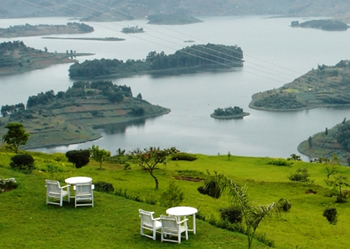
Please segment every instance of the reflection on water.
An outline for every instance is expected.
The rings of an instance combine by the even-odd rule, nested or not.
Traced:
[[[109,135],[121,133],[125,133],[127,128],[130,127],[142,127],[145,125],[146,121],[145,119],[138,119],[138,120],[120,123],[111,124],[101,125],[95,126],[94,129],[99,130],[99,131],[104,133],[107,135]]]

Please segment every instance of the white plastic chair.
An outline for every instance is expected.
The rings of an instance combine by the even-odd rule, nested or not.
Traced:
[[[90,183],[79,183],[81,184],[77,184],[74,186],[75,194],[75,207],[80,206],[94,206],[94,197],[93,193],[94,185]]]
[[[46,181],[46,185],[45,185],[47,189],[46,200],[46,204],[52,204],[62,206],[63,204],[63,199],[66,195],[67,197],[68,202],[70,202],[70,185],[63,186],[61,187],[59,182],[58,181],[50,180],[44,180]],[[56,201],[59,200],[59,202]]]
[[[140,234],[149,238],[151,238],[154,240],[156,240],[156,234],[157,230],[161,229],[161,225],[160,218],[154,218],[153,216],[154,212],[147,211],[140,209],[139,210],[139,216],[141,219]],[[152,235],[151,235],[144,233],[144,229],[152,231]]]
[[[187,220],[189,219],[184,219],[180,221],[175,217],[173,216],[167,216],[161,215],[160,218],[161,223],[162,227],[161,236],[161,242],[166,241],[170,242],[181,243],[181,234],[185,232],[185,237],[187,241],[188,239],[188,231]],[[171,237],[176,235],[177,239],[172,239]]]

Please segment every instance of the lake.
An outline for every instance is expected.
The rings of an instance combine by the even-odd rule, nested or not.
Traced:
[[[162,76],[143,75],[113,80],[114,84],[130,86],[135,97],[139,92],[150,103],[160,105],[171,109],[170,114],[132,124],[112,125],[99,129],[103,136],[100,140],[79,144],[49,148],[40,148],[39,151],[50,152],[89,148],[93,143],[115,154],[118,148],[130,150],[152,146],[164,148],[175,146],[181,151],[213,155],[230,153],[233,155],[288,158],[292,153],[300,155],[297,150],[298,144],[313,134],[330,128],[349,116],[349,109],[322,108],[293,112],[271,112],[252,110],[248,106],[254,93],[280,87],[322,64],[333,65],[341,60],[350,58],[350,32],[330,32],[312,29],[291,28],[290,23],[294,20],[305,21],[313,18],[272,18],[261,16],[248,16],[246,17],[202,17],[203,22],[187,25],[160,26],[147,24],[147,20],[140,20],[106,23],[86,23],[94,27],[95,33],[72,35],[59,35],[63,37],[112,37],[125,38],[125,41],[111,42],[101,41],[61,40],[50,40],[39,37],[23,37],[11,39],[0,39],[0,42],[6,41],[21,40],[28,46],[40,49],[48,48],[49,52],[72,50],[79,52],[94,53],[94,56],[78,57],[79,61],[104,58],[129,59],[144,59],[150,51],[173,53],[177,50],[193,44],[205,44],[209,43],[240,46],[244,53],[245,66],[226,72],[201,72],[189,74]],[[0,105],[26,103],[29,96],[51,90],[64,91],[75,82],[68,77],[69,64],[64,64],[13,76],[0,77],[1,94]],[[238,120],[215,120],[209,116],[217,108],[230,107],[239,106],[251,115]],[[5,28],[11,25],[28,24],[65,24],[71,20],[63,18],[0,19],[0,27]],[[137,25],[146,31],[138,34],[125,34],[120,31],[124,27]],[[187,40],[194,40],[194,43],[186,43]],[[302,156],[303,160],[308,160],[307,156]]]

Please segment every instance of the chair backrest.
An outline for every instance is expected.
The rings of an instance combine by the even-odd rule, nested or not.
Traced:
[[[74,187],[75,191],[75,195],[78,196],[82,195],[84,196],[88,195],[92,195],[94,187],[94,185],[90,183],[83,183],[81,184],[76,184]]]
[[[174,230],[178,230],[178,222],[176,217],[172,216],[167,216],[161,215],[160,218],[162,225],[163,228],[165,229]]]
[[[141,217],[141,222],[144,224],[153,225],[154,218],[153,217],[154,212],[147,211],[140,209],[139,208],[140,219]]]
[[[60,187],[60,183],[58,181],[50,180],[46,180],[46,185],[48,194],[49,193],[60,193],[61,191]]]

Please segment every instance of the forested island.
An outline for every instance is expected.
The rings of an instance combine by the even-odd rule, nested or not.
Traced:
[[[138,26],[132,27],[127,26],[129,27],[124,27],[122,30],[123,33],[142,33],[144,32],[143,28],[139,28]]]
[[[293,27],[310,28],[321,29],[327,31],[346,31],[349,27],[346,23],[342,22],[342,21],[330,19],[322,19],[320,20],[313,20],[307,21],[300,23],[297,21],[293,21],[291,25]]]
[[[73,22],[75,23],[67,23],[67,25],[46,25],[48,24],[32,25],[28,24],[22,25],[11,26],[8,28],[0,28],[0,38],[8,38],[28,36],[50,35],[55,34],[72,34],[87,33],[95,31],[92,27],[83,23],[79,23]]]
[[[181,14],[178,13],[174,14],[161,14],[149,15],[147,18],[149,22],[148,21],[149,24],[168,25],[180,25],[189,24],[193,23],[202,22],[202,21],[196,18],[186,14]]]
[[[9,75],[21,73],[43,68],[47,67],[51,65],[63,63],[73,63],[76,56],[91,55],[86,53],[76,53],[72,51],[66,51],[66,53],[50,53],[47,48],[43,48],[43,50],[33,49],[35,48],[28,47],[21,41],[14,41],[12,42],[6,42],[0,43],[0,76],[5,75]]]
[[[164,72],[175,70],[179,72],[183,70],[194,70],[218,68],[225,69],[230,69],[233,67],[239,67],[243,65],[243,52],[241,48],[236,45],[232,46],[209,44],[204,45],[193,45],[177,51],[173,54],[167,55],[163,52],[159,53],[155,51],[150,52],[144,60],[128,60],[125,62],[121,60],[113,59],[87,60],[82,63],[77,62],[70,66],[69,71],[69,76],[74,79],[90,79],[120,77],[126,77],[131,75]]]
[[[251,115],[248,113],[243,111],[243,109],[237,106],[232,107],[222,108],[218,108],[213,111],[215,112],[210,115],[212,118],[219,119],[241,119],[245,116]]]
[[[321,107],[350,107],[350,86],[349,82],[350,78],[350,60],[342,60],[334,66],[318,65],[317,69],[313,69],[304,75],[285,85],[280,88],[254,94],[248,107],[255,109],[271,111],[291,111]]]
[[[75,83],[65,92],[61,91],[56,94],[52,91],[42,92],[35,96],[29,97],[26,106],[22,103],[15,105],[7,105],[1,107],[0,129],[0,134],[6,134],[5,125],[9,122],[20,122],[30,134],[29,140],[24,149],[71,144],[89,141],[101,137],[101,134],[93,128],[100,125],[129,122],[140,120],[165,114],[170,112],[169,109],[154,105],[142,99],[141,93],[137,97],[133,97],[130,87],[114,85],[111,81],[102,81],[86,82],[80,81]]]
[[[78,40],[95,41],[122,41],[126,40],[124,38],[110,37],[101,38],[91,37],[42,37],[42,39],[53,39],[70,40]]]
[[[299,152],[305,155],[323,160],[331,160],[335,154],[339,160],[342,165],[350,165],[350,157],[349,153],[350,149],[350,121],[346,121],[345,118],[342,122],[329,129],[325,126],[325,130],[310,136],[309,138],[299,144],[298,149]]]

